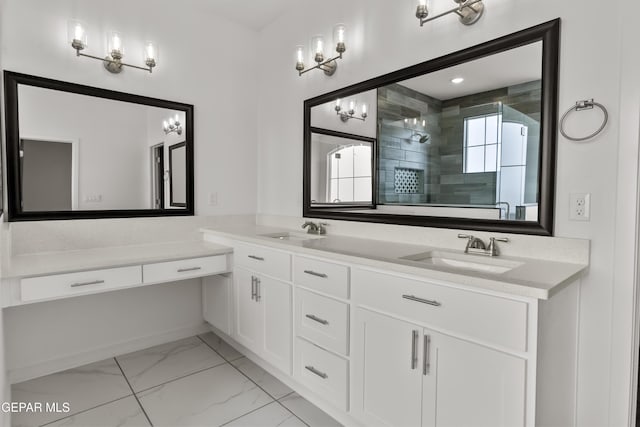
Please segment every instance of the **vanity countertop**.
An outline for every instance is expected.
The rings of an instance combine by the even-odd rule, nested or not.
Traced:
[[[548,299],[567,285],[575,281],[589,265],[583,264],[503,256],[491,258],[489,262],[516,266],[505,273],[492,273],[464,270],[450,266],[425,264],[400,258],[432,251],[449,254],[454,258],[483,263],[488,258],[481,255],[465,254],[463,250],[446,249],[424,246],[327,234],[321,237],[304,240],[300,232],[271,227],[254,225],[207,228],[200,229],[206,236],[210,235],[295,252],[302,255],[312,255],[334,260],[387,270],[395,273],[406,274],[468,287],[507,293],[517,296],[531,297],[544,300]],[[265,235],[278,233],[291,233],[302,238],[291,240],[281,240]]]
[[[116,267],[132,265],[148,264],[192,258],[203,257],[232,253],[232,248],[204,241],[179,241],[148,244],[109,247],[18,255],[6,259],[2,268],[1,279],[19,278]]]

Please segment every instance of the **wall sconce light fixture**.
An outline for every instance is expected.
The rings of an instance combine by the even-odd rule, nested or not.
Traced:
[[[348,110],[344,111],[341,104],[342,103],[341,99],[337,99],[334,107],[337,115],[339,115],[341,120],[344,122],[346,122],[351,119],[355,119],[365,121],[368,115],[367,104],[363,103],[361,106],[361,110],[360,117],[355,115],[356,111],[356,102],[352,100],[349,102],[349,106]]]
[[[420,21],[420,26],[422,26],[426,23],[452,13],[458,15],[460,22],[465,25],[472,25],[478,21],[484,12],[484,5],[481,0],[453,0],[458,5],[456,7],[429,18],[429,11],[428,0],[418,0],[418,3],[416,11],[416,16]]]
[[[163,123],[163,129],[165,133],[167,135],[174,132],[178,135],[182,135],[183,129],[182,124],[180,123],[178,114],[176,114],[174,119],[174,117],[169,118],[168,121],[166,119]]]
[[[72,47],[76,50],[76,55],[98,60],[102,61],[105,68],[112,73],[120,73],[125,66],[151,72],[157,64],[158,58],[158,47],[152,42],[145,43],[143,56],[146,67],[129,64],[122,61],[124,54],[124,48],[121,33],[113,31],[108,34],[108,54],[104,58],[80,52],[88,47],[86,28],[81,22],[73,20],[68,22],[68,37]]]
[[[314,69],[318,69],[323,71],[325,75],[330,76],[334,74],[337,68],[337,59],[341,59],[343,54],[346,50],[346,45],[345,41],[346,33],[346,28],[344,24],[338,24],[334,27],[333,38],[335,49],[338,55],[325,60],[325,43],[322,35],[314,36],[311,40],[310,53],[316,65],[310,68],[305,69],[304,57],[305,55],[304,46],[300,45],[296,47],[296,69],[300,76],[305,73]]]

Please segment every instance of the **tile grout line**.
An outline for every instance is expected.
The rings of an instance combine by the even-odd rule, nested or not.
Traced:
[[[276,402],[274,401],[275,402],[270,402],[266,404],[252,410],[244,414],[225,422],[224,423],[219,425],[218,427],[222,427],[235,421],[243,417],[253,413],[266,407]]]
[[[153,386],[142,389],[136,392],[134,390],[134,394],[143,393],[152,389],[163,386],[172,382],[180,380],[188,377],[193,375],[201,373],[205,371],[220,367],[226,364],[231,364],[227,362],[225,362],[209,367],[205,368],[168,380]]]
[[[199,334],[195,336],[199,339],[208,347],[221,357],[227,362],[231,364],[231,362],[239,359],[245,357],[245,356],[240,353],[237,350],[233,349],[241,356],[235,359],[229,359],[227,358],[219,352],[211,345],[204,340]]]
[[[65,420],[87,412],[119,401],[133,396],[133,393],[125,396],[91,407],[75,413],[66,415],[65,417],[46,422],[45,424],[39,425],[39,427],[43,427],[51,425],[51,424]]]
[[[303,424],[309,427],[311,427],[310,425],[299,416],[292,411],[294,410],[292,410],[283,404],[280,400],[276,400],[277,403],[282,407],[289,412],[295,417],[300,420]],[[294,391],[281,398],[282,399],[283,399],[295,393],[295,391]]]
[[[227,363],[252,382],[260,389],[263,391],[276,402],[300,421],[307,426],[310,426],[296,414],[291,410],[278,401],[294,393],[294,391],[283,396],[278,399],[273,396],[263,388],[255,381],[243,372],[230,361],[227,361]],[[228,360],[219,353],[203,339],[198,335],[196,336],[202,341],[210,348],[217,353],[226,360]],[[234,361],[238,360],[243,357],[246,358],[244,355],[238,359],[234,359]],[[249,413],[245,414],[246,415],[254,411],[250,411]]]
[[[150,418],[145,409],[141,403],[136,393],[133,389],[128,379],[116,357],[113,358],[113,359],[122,373],[123,376],[128,385],[132,392],[135,399],[142,411],[150,426],[153,427],[153,424]]]

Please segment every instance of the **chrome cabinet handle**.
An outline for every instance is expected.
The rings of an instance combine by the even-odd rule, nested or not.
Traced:
[[[190,268],[186,268],[178,269],[177,272],[179,273],[195,271],[200,270],[203,268],[201,267],[192,267]]]
[[[264,258],[262,257],[257,256],[253,255],[248,255],[248,259],[249,258],[260,261],[264,261]]]
[[[318,370],[312,366],[305,366],[305,368],[314,374],[324,379],[327,379],[328,377],[329,376],[325,373]]]
[[[103,280],[96,280],[94,281],[85,282],[75,283],[70,285],[71,288],[89,286],[89,285],[102,284],[106,282]]]
[[[402,295],[402,298],[405,299],[421,303],[438,307],[441,306],[441,303],[437,301],[433,300],[429,300],[417,297],[413,295]]]
[[[322,273],[318,273],[311,270],[304,270],[304,273],[314,276],[322,278],[326,278],[328,277],[326,274]]]
[[[304,316],[314,321],[324,325],[328,325],[329,323],[327,320],[323,319],[320,318],[312,314],[307,314]]]
[[[429,374],[430,372],[430,355],[431,339],[429,335],[424,335],[423,362],[423,375],[425,376]]]
[[[255,276],[251,276],[251,298],[253,301],[256,297],[257,292],[256,289],[256,278]]]
[[[411,369],[414,370],[416,369],[418,361],[417,348],[419,333],[419,331],[413,329],[412,333],[411,354]]]
[[[261,286],[261,281],[257,276],[256,279],[256,299],[255,297],[256,302],[259,302],[261,299],[261,289],[260,284]]]

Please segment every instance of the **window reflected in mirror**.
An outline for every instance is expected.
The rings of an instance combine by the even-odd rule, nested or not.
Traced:
[[[312,204],[317,205],[359,205],[370,206],[373,202],[373,160],[374,140],[369,138],[344,135],[337,132],[322,133],[319,131],[312,134],[312,155],[313,161],[311,168]]]

